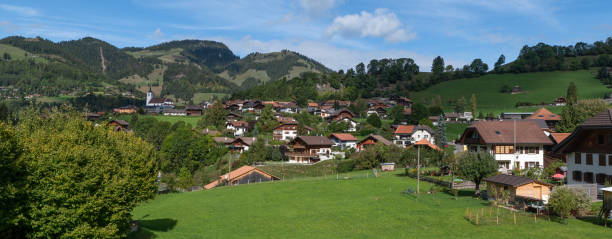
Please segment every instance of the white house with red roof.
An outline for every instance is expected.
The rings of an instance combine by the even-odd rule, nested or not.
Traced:
[[[394,133],[393,138],[393,143],[397,145],[403,146],[405,147],[411,144],[413,144],[423,139],[424,139],[431,143],[431,144],[435,144],[434,131],[430,127],[422,125],[398,125]]]
[[[356,149],[356,145],[358,140],[356,137],[351,134],[345,133],[332,133],[328,138],[335,144],[332,146],[336,146],[338,147],[342,150],[350,148]]]

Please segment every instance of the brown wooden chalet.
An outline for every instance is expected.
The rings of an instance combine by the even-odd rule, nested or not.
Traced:
[[[371,145],[374,145],[380,142],[386,145],[392,145],[393,143],[382,136],[378,135],[370,134],[365,138],[358,142],[356,148],[357,146],[357,151],[365,150],[365,149]]]
[[[612,108],[598,114],[582,123],[568,136],[560,143],[553,147],[554,154],[565,154],[567,158],[568,180],[568,184],[597,184],[598,188],[602,189],[606,183],[612,183]]]
[[[236,121],[241,119],[242,117],[242,116],[236,113],[229,112],[226,116],[226,121]]]
[[[112,128],[116,131],[124,131],[128,130],[129,124],[127,121],[121,120],[113,120],[109,122],[109,126],[114,127]]]
[[[192,116],[201,116],[202,114],[202,107],[201,107],[197,105],[190,105],[185,108],[187,115]]]
[[[246,184],[264,182],[276,180],[279,180],[279,178],[264,171],[255,167],[249,166],[243,166],[239,168],[221,176],[216,180],[204,186],[205,189],[211,189],[218,186],[225,185],[231,186],[234,185]]]
[[[341,109],[334,111],[333,114],[332,114],[325,119],[330,122],[334,122],[342,120],[346,118],[351,119],[355,116],[354,113],[353,113],[347,109]]]
[[[413,101],[405,97],[395,96],[391,96],[389,100],[393,102],[395,102],[395,104],[404,106],[405,107],[411,107]]]
[[[331,148],[334,144],[331,140],[326,137],[320,136],[298,136],[289,143],[290,149],[291,147],[291,152],[287,152],[286,154],[289,158],[289,163],[315,163],[324,160],[330,159],[334,156],[331,155]]]
[[[249,150],[249,148],[253,145],[257,138],[253,137],[237,137],[229,146],[230,150],[242,153]]]

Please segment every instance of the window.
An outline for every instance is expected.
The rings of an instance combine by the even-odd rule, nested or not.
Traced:
[[[607,135],[607,144],[612,145],[612,133],[611,135]]]
[[[604,135],[598,135],[597,139],[598,144],[603,144],[605,143],[605,139]]]
[[[532,154],[537,154],[538,152],[537,147],[527,147],[527,153]]]
[[[584,178],[584,182],[587,183],[592,183],[594,182],[593,177],[593,173],[591,172],[585,172],[583,176]]]
[[[598,162],[599,162],[599,166],[606,166],[606,161],[605,154],[601,153],[599,153],[599,157]]]
[[[601,173],[596,175],[596,180],[597,184],[604,185],[605,185],[606,182],[605,182],[607,178],[607,175],[605,174],[601,174]]]
[[[587,154],[586,155],[586,164],[589,165],[593,165],[593,155],[589,153]]]
[[[575,155],[575,164],[581,164],[581,153],[576,152]]]
[[[498,154],[513,154],[514,152],[514,147],[509,145],[503,145],[499,146],[495,146],[495,153]]]
[[[612,155],[609,155],[608,158],[608,166],[612,166]]]
[[[579,182],[582,181],[582,175],[581,171],[573,171],[572,175],[572,179],[575,181]]]

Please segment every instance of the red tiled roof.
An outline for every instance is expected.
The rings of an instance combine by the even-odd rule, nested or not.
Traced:
[[[308,103],[308,107],[318,107],[318,103],[313,102],[309,102],[311,103]]]
[[[221,176],[219,180],[216,180],[204,186],[205,189],[209,189],[213,188],[219,184],[223,179],[230,181],[248,173],[254,170],[256,170],[260,172],[268,175],[274,178],[278,178],[265,172],[261,170],[251,166],[243,166],[235,170],[225,174]]]
[[[540,109],[533,113],[531,116],[527,117],[527,119],[539,119],[551,121],[557,121],[561,120],[561,117],[551,112],[545,108],[540,108]]]
[[[421,139],[421,140],[407,147],[408,148],[413,147],[415,145],[421,145],[430,147],[430,148],[435,150],[442,151],[439,147],[435,145],[430,143],[429,141],[425,139]]]
[[[342,141],[357,141],[357,138],[352,135],[353,134],[343,133],[334,133],[330,135],[330,137],[334,137]]]
[[[394,133],[397,134],[412,134],[414,130],[415,126],[413,125],[399,125],[395,131]]]
[[[551,135],[554,141],[558,144],[567,138],[571,133],[551,133]]]

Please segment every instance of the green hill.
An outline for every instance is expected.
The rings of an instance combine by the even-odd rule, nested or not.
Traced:
[[[435,97],[440,96],[445,107],[445,111],[453,111],[453,106],[455,101],[462,97],[469,101],[472,94],[475,94],[477,98],[477,112],[481,111],[485,113],[493,113],[497,114],[504,111],[509,111],[513,112],[522,111],[533,111],[535,108],[517,108],[515,107],[518,102],[542,103],[552,103],[557,97],[566,95],[566,91],[570,82],[574,82],[578,89],[579,99],[596,98],[601,98],[607,93],[612,91],[604,86],[599,80],[595,78],[595,69],[589,70],[569,71],[541,72],[514,74],[510,73],[502,74],[489,74],[477,78],[454,80],[440,83],[422,91],[411,93],[410,97],[419,102],[428,103]],[[525,92],[521,94],[500,93],[500,90],[503,85],[507,85],[511,87],[517,85]]]
[[[205,191],[160,195],[155,199],[139,206],[133,212],[133,219],[139,221],[140,230],[132,234],[130,238],[243,238],[247,237],[262,238],[501,238],[605,238],[610,232],[604,227],[585,220],[569,219],[567,225],[540,217],[535,223],[533,216],[517,215],[517,225],[513,224],[512,214],[500,208],[500,225],[495,225],[495,216],[489,218],[489,225],[476,225],[465,218],[466,210],[489,213],[488,204],[472,198],[470,191],[461,191],[458,198],[442,192],[431,194],[423,193],[418,200],[412,195],[401,194],[409,188],[416,188],[416,180],[402,176],[397,172],[385,173],[375,179],[368,170],[338,176],[341,180],[336,180],[336,176],[273,182],[217,188]],[[421,182],[421,192],[429,191],[432,184]],[[371,174],[366,178],[366,172]]]

